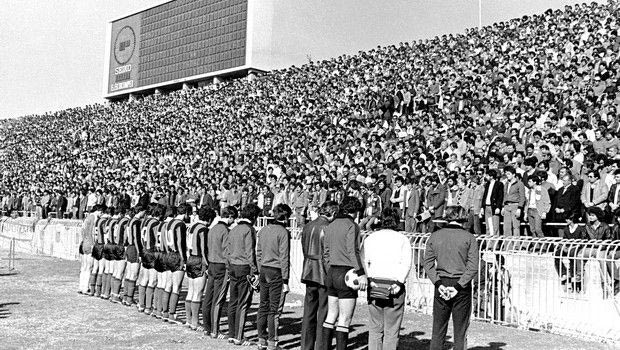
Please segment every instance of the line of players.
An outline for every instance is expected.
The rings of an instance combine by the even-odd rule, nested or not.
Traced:
[[[252,301],[252,294],[258,285],[258,270],[256,260],[256,232],[253,226],[260,212],[257,206],[249,205],[242,211],[240,220],[233,225],[239,213],[234,207],[225,208],[219,217],[213,209],[201,208],[198,212],[197,219],[191,220],[193,209],[190,205],[183,204],[178,207],[167,207],[157,204],[151,204],[147,207],[138,207],[126,210],[122,208],[112,211],[98,205],[86,220],[80,252],[85,253],[84,245],[90,241],[92,245],[91,255],[84,254],[80,279],[80,293],[109,300],[129,307],[136,306],[138,311],[172,323],[181,324],[176,311],[183,279],[188,278],[188,291],[185,301],[186,325],[195,330],[200,329],[213,338],[226,339],[237,345],[252,345],[244,337],[244,327],[247,313]],[[228,317],[229,330],[228,335],[221,334],[219,329],[221,313],[230,282]],[[199,328],[199,314],[202,305],[203,328]],[[276,318],[282,309],[284,296],[282,296]],[[265,317],[273,317],[272,309],[264,311],[270,315]],[[124,277],[124,287],[121,295],[121,286]],[[136,285],[138,303],[135,302]],[[284,214],[290,216],[290,209]]]

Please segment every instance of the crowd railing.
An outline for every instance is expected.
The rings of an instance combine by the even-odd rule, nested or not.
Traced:
[[[575,240],[558,238],[512,237],[480,235],[477,239],[480,247],[478,256],[479,270],[472,286],[472,317],[477,320],[526,329],[534,329],[612,343],[620,343],[620,241]],[[0,220],[0,248],[73,260],[79,260],[78,249],[81,238],[82,220],[53,219],[41,220],[21,216],[21,218],[4,218]],[[407,310],[431,315],[435,287],[428,278],[424,269],[424,259],[427,239],[431,234],[423,233],[404,233],[411,241],[412,257],[411,268],[406,281]],[[290,227],[292,233],[290,259],[291,263],[289,285],[292,292],[303,294],[306,286],[301,283],[304,256],[298,227]],[[365,303],[366,296],[360,292],[359,302]],[[363,232],[363,238],[370,232]]]

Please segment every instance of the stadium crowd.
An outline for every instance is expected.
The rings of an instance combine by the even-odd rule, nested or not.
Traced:
[[[193,241],[190,250],[180,245],[186,234],[176,233],[173,223],[183,228],[191,213],[198,213],[203,235],[221,224],[224,233],[240,212],[243,220],[253,224],[258,216],[294,217],[300,227],[319,216],[321,206],[341,207],[355,197],[361,205],[345,212],[355,223],[347,225],[368,230],[375,228],[386,208],[394,210],[406,232],[435,232],[446,214],[458,212],[468,220],[463,227],[475,234],[553,236],[582,239],[620,239],[620,122],[616,111],[620,105],[619,10],[617,2],[580,4],[495,24],[463,33],[389,46],[267,73],[252,80],[235,80],[200,88],[192,88],[106,105],[94,105],[0,122],[1,208],[4,212],[36,212],[43,217],[87,219],[85,226],[94,230],[84,254],[102,263],[84,260],[81,291],[121,301],[120,289],[124,271],[131,298],[124,301],[131,305],[137,283],[140,308],[174,321],[182,270],[188,268],[187,279],[203,278],[208,261],[208,282],[200,279],[186,301],[190,326],[196,329],[200,304],[203,314],[217,314],[215,324],[205,324],[205,331],[218,338],[220,285],[230,267],[225,265],[221,246],[203,257],[196,253],[203,242]],[[273,343],[281,297],[261,293],[260,339]],[[137,225],[129,239],[118,236],[123,231],[106,228],[100,218],[114,217],[115,226],[127,215],[123,225]],[[259,282],[247,280],[255,287],[268,288],[276,277],[282,294],[287,276],[261,275]],[[556,265],[561,279],[580,282],[579,267]],[[572,255],[617,259],[597,251],[556,251],[556,257]],[[328,316],[328,339],[342,326]],[[148,251],[160,249],[172,261],[156,260]],[[148,222],[159,227],[147,227],[148,237],[138,235]],[[287,230],[269,225],[274,237]],[[234,341],[244,344],[242,325]],[[620,281],[611,272],[615,290],[620,289]],[[121,245],[145,245],[131,250]],[[212,292],[201,300],[203,288]]]
[[[81,218],[98,203],[114,209],[153,202],[171,206],[189,203],[197,208],[210,207],[219,212],[229,206],[242,210],[248,203],[256,203],[267,216],[276,204],[289,204],[299,225],[316,216],[317,208],[327,200],[341,201],[345,194],[359,198],[363,205],[356,218],[365,230],[373,226],[384,207],[398,208],[406,231],[433,231],[448,207],[458,208],[469,214],[468,228],[475,233],[573,237],[562,225],[558,230],[542,225],[549,222],[585,221],[589,212],[601,219],[602,230],[588,226],[574,238],[618,239],[619,225],[607,226],[620,216],[620,148],[618,116],[620,73],[617,1],[602,4],[579,4],[452,35],[388,46],[264,74],[253,81],[235,80],[202,88],[192,88],[109,105],[93,105],[1,122],[2,199],[0,206],[5,211],[40,211],[42,216]]]

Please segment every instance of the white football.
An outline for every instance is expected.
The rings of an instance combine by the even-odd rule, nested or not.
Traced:
[[[345,283],[348,287],[353,289],[355,290],[359,290],[360,286],[359,285],[359,277],[353,268],[346,273],[345,278]]]

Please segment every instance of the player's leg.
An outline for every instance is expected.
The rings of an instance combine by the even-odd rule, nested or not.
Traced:
[[[178,322],[178,318],[176,312],[177,307],[180,293],[185,272],[179,269],[179,270],[172,272],[172,276],[171,285],[172,289],[169,304],[169,321],[176,323]]]
[[[162,293],[161,308],[161,317],[166,321],[168,320],[169,312],[169,305],[172,286],[172,272],[168,270],[162,274],[165,280]]]
[[[158,270],[157,274],[157,278],[156,287],[154,293],[153,307],[153,311],[152,315],[160,319],[162,314],[163,308],[162,302],[163,296],[163,292],[166,285],[165,272],[159,272]]]
[[[186,316],[185,325],[191,328],[192,313],[191,304],[192,299],[194,296],[195,291],[194,290],[194,279],[189,277],[189,274],[187,277],[188,284],[188,288],[187,293],[185,300],[185,308]]]
[[[109,259],[103,258],[104,267],[103,272],[102,290],[101,294],[101,298],[104,299],[108,299],[110,295],[111,285],[110,287],[111,279],[111,263]]]
[[[121,297],[120,293],[124,274],[125,274],[126,265],[126,261],[122,255],[120,251],[124,248],[119,246],[117,254],[117,260],[114,261],[115,265],[114,270],[114,276],[113,292],[114,296],[112,301],[117,303],[121,303]]]
[[[317,344],[319,349],[327,350],[328,349],[332,349],[332,343],[336,321],[337,321],[339,313],[338,296],[338,292],[333,283],[334,268],[330,268],[327,272],[326,277],[327,295],[328,293],[327,302],[327,312],[321,330],[321,342]],[[338,276],[334,277],[338,279]]]
[[[144,267],[140,269],[138,277],[138,311],[142,313],[145,309],[146,303],[146,289],[148,285],[149,279],[149,270]]]
[[[145,308],[144,312],[147,314],[151,314],[154,310],[155,306],[154,302],[154,297],[155,291],[158,281],[157,279],[158,275],[157,271],[154,269],[148,269],[147,277],[147,284],[145,292]]]
[[[194,292],[191,301],[191,307],[190,305],[192,316],[191,324],[193,329],[197,329],[198,327],[200,307],[201,307],[201,300],[206,283],[207,278],[206,274],[202,274],[202,275],[194,279]]]
[[[90,297],[95,295],[96,283],[98,276],[99,264],[99,260],[97,260],[91,257],[91,272],[89,280],[89,293]]]
[[[95,293],[95,297],[100,297],[102,292],[105,268],[105,262],[103,258],[99,260],[98,265],[96,281]]]
[[[140,268],[140,263],[127,263],[127,271],[125,277],[125,294],[124,303],[126,306],[130,306],[134,304],[134,297],[136,282]]]
[[[339,298],[338,301],[339,312],[338,319],[336,327],[336,350],[342,350],[346,349],[348,341],[349,331],[349,327],[355,310],[356,302],[356,298]]]

